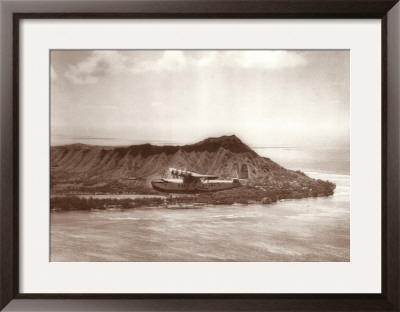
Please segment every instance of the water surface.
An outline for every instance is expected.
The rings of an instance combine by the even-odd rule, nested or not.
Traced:
[[[270,158],[287,168],[304,171],[313,178],[332,181],[337,185],[334,195],[327,197],[280,201],[270,205],[253,204],[249,205],[216,206],[208,205],[193,209],[142,208],[125,210],[73,211],[51,211],[51,261],[147,261],[255,261],[270,262],[283,261],[287,262],[320,261],[350,261],[350,200],[349,151],[340,149],[266,148],[256,150],[261,155]],[[137,198],[137,195],[83,195],[87,197]]]
[[[350,223],[349,198],[349,177],[344,175],[328,175],[314,174],[316,178],[329,178],[337,183],[337,188],[334,196],[328,197],[297,200],[286,200],[270,205],[254,204],[250,205],[216,206],[205,206],[194,209],[178,209],[146,208],[123,210],[51,212],[51,261],[221,261],[350,261],[349,238]]]

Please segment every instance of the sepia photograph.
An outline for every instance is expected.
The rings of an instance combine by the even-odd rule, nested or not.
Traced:
[[[350,50],[50,50],[50,261],[55,262],[350,262]]]

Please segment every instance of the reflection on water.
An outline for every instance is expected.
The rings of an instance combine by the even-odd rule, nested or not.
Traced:
[[[51,212],[51,261],[220,261],[350,261],[350,214],[349,199],[350,181],[348,175],[308,173],[311,177],[334,181],[337,185],[334,195],[330,197],[295,200],[286,200],[270,205],[260,205],[204,206],[199,209],[180,209],[146,208],[115,211],[91,211]]]

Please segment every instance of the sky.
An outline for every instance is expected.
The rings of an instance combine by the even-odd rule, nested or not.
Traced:
[[[79,143],[102,145],[128,145],[145,143],[160,144],[191,144],[207,138],[234,134],[251,147],[349,146],[350,126],[350,51],[237,50],[209,50],[205,51],[175,50],[130,51],[126,50],[61,51],[51,51],[50,66],[51,80],[51,145]]]

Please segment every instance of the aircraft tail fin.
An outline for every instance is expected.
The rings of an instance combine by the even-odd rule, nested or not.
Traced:
[[[236,174],[236,178],[238,179],[240,178],[239,175],[239,165],[238,163],[234,163],[233,166],[231,174],[234,173]]]
[[[248,179],[249,177],[248,168],[247,164],[242,164],[240,167],[238,163],[234,163],[233,168],[233,172],[235,172],[238,179]]]
[[[248,171],[248,167],[247,164],[243,164],[240,169],[240,178],[243,179],[248,179],[249,177]]]
[[[241,167],[238,163],[234,163],[233,165],[232,172],[233,173],[232,176],[234,175],[236,176],[233,180],[238,182],[242,185],[247,185],[248,181],[248,176],[249,178],[248,171],[248,167],[246,164],[242,164]]]

